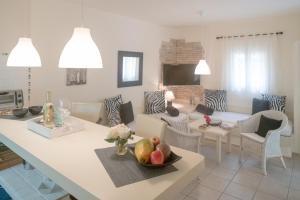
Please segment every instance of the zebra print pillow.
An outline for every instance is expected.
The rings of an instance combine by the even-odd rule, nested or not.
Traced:
[[[226,112],[227,110],[227,95],[226,90],[210,90],[206,89],[204,93],[205,95],[205,105],[208,107],[217,111]]]
[[[161,113],[165,112],[165,100],[164,91],[147,91],[149,92],[144,92],[145,104],[145,113],[148,114]]]
[[[262,95],[262,99],[265,100],[269,101],[269,105],[271,110],[282,111],[280,112],[285,112],[286,100],[286,96],[282,96],[267,94],[260,94]]]
[[[105,99],[104,102],[105,109],[107,117],[108,123],[109,126],[112,127],[121,123],[120,111],[120,107],[123,102],[122,100],[122,96],[121,95],[117,95],[117,96]]]

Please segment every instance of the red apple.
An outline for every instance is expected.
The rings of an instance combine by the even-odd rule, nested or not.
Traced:
[[[169,155],[170,157],[171,151],[170,146],[166,144],[162,143],[156,146],[156,150],[160,150],[162,153],[163,151],[164,157],[165,160],[168,159]]]
[[[163,152],[159,150],[156,150],[152,152],[150,156],[150,160],[153,165],[160,165],[164,163],[164,156]]]
[[[155,148],[159,143],[160,145],[160,138],[156,136],[154,138],[153,136],[150,140],[151,142],[154,146]]]

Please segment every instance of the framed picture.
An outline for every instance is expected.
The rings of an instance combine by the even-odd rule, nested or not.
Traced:
[[[66,84],[67,86],[78,85],[82,85],[86,84],[87,80],[87,69],[67,69],[66,72]]]
[[[120,51],[119,51],[118,52],[118,88],[124,87],[128,87],[142,85],[143,71],[143,53],[141,52]]]

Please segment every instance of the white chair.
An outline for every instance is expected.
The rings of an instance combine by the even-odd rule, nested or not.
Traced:
[[[164,139],[167,144],[174,146],[191,151],[198,153],[200,153],[201,139],[201,133],[186,133],[178,130],[170,126],[167,126],[166,129],[164,136]]]
[[[280,144],[280,137],[281,133],[285,131],[285,130],[288,125],[288,118],[283,112],[271,110],[263,111],[255,114],[248,119],[238,122],[239,127],[241,132],[240,135],[240,161],[241,161],[244,148],[243,143],[243,139],[245,138],[261,145],[262,153],[261,151],[262,163],[262,168],[265,175],[267,175],[266,166],[267,159],[273,157],[280,157],[284,168],[286,167],[282,154]],[[258,129],[260,121],[261,115],[274,119],[278,120],[282,120],[282,123],[279,129],[273,130],[268,131],[266,138],[262,137],[255,133]]]
[[[138,114],[136,120],[136,125],[135,134],[144,138],[150,138],[155,136],[160,137],[161,140],[163,140],[164,136],[165,129],[167,125],[165,122],[161,120],[150,116],[145,114]]]

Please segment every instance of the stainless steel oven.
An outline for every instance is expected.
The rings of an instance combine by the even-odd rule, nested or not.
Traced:
[[[23,108],[24,102],[23,94],[22,90],[6,90],[4,91],[0,91],[0,110],[8,110],[18,108]]]

